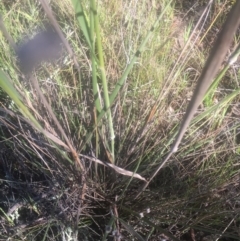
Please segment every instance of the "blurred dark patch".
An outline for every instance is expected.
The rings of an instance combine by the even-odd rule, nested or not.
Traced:
[[[21,71],[25,74],[29,74],[30,73],[42,62],[51,62],[55,60],[61,56],[61,40],[57,33],[52,30],[51,28],[47,28],[47,29],[37,34],[35,37],[19,46],[16,51],[18,58]]]

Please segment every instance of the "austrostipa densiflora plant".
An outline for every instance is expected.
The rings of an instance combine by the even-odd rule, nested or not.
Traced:
[[[227,63],[211,86],[190,125],[178,150],[160,170],[157,169],[169,152],[190,99],[198,79],[207,67],[202,69],[208,55],[213,57],[220,52],[208,51],[215,46],[218,34],[232,5],[228,2],[202,1],[193,5],[187,1],[182,3],[171,1],[114,1],[110,0],[102,1],[8,1],[2,0],[0,7],[5,34],[0,36],[1,99],[0,120],[1,142],[0,189],[1,239],[56,240],[237,240],[239,236],[239,198],[238,194],[239,172],[238,164],[239,146],[238,96],[239,92],[239,70],[238,55],[239,35],[227,34],[228,42],[223,45],[225,52],[229,49]],[[18,46],[29,49],[42,35],[48,42],[48,26],[60,40],[62,51],[51,63],[43,58],[35,64],[30,76],[23,76],[19,65]],[[239,6],[238,0],[232,11],[236,13]],[[230,27],[237,26],[237,21],[233,21]],[[9,45],[8,33],[13,39]],[[147,183],[145,191],[140,188]],[[228,43],[234,38],[233,45]],[[238,17],[231,13],[231,18]]]

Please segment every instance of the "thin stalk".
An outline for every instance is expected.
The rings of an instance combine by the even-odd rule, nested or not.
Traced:
[[[189,126],[192,119],[199,105],[202,101],[215,76],[223,61],[231,43],[234,35],[240,23],[240,17],[239,13],[240,9],[240,1],[237,1],[232,8],[223,27],[211,52],[199,78],[194,92],[191,100],[187,108],[186,112],[182,121],[177,135],[172,146],[170,151],[166,157],[155,171],[154,171],[149,180],[146,184],[144,184],[141,190],[136,197],[136,198],[144,191],[151,181],[157,174],[167,162],[174,152],[175,153],[178,149],[178,147],[186,131]]]
[[[218,85],[220,81],[226,72],[230,67],[230,66],[234,64],[238,58],[238,57],[240,53],[240,42],[239,44],[235,50],[229,58],[227,62],[227,64],[221,71],[217,77],[213,82],[207,91],[205,95],[204,100],[205,102],[210,99],[210,100],[212,99],[214,90]]]
[[[95,55],[95,36],[94,15],[94,11],[90,11],[90,34],[91,46],[92,46],[90,54],[91,58],[92,68],[92,84],[94,100],[94,107],[95,105],[94,113],[95,125],[97,121],[97,116],[99,112],[100,114],[101,108],[102,110],[99,98],[99,91],[97,79],[97,67]],[[97,128],[95,132],[96,139],[95,140],[96,152],[95,154],[97,158],[100,150],[99,145],[99,140],[98,131]],[[96,174],[97,172],[97,168],[98,164],[96,163],[95,162]],[[92,7],[92,0],[91,2],[91,9]]]
[[[110,133],[110,137],[111,147],[110,146],[111,158],[112,158],[111,162],[114,163],[114,142],[115,136],[113,126],[112,113],[111,115],[109,96],[108,87],[105,70],[103,52],[100,33],[99,23],[96,5],[95,0],[91,0],[91,10],[94,16],[94,24],[96,36],[96,40],[98,55],[99,62],[99,66],[98,66],[100,71],[103,89],[104,98],[106,114],[107,114],[108,124],[109,129]]]
[[[94,101],[95,107],[98,113],[99,112],[100,112],[102,108],[101,109],[100,101],[98,97],[98,91],[97,74],[97,65],[95,59],[95,54],[94,56],[95,50],[95,37],[94,33],[95,29],[94,22],[94,12],[92,11],[90,11],[90,31],[91,47],[92,45],[90,56],[91,54],[92,70],[92,83],[93,89]],[[91,4],[92,4],[92,0],[91,0]]]

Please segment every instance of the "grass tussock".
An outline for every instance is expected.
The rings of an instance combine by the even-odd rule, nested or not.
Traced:
[[[163,240],[181,240],[192,241],[215,240],[230,241],[239,239],[239,156],[240,152],[239,95],[239,60],[228,66],[225,62],[219,75],[215,79],[186,132],[178,150],[152,180],[145,191],[138,195],[145,181],[149,180],[170,149],[210,50],[232,4],[227,1],[213,3],[204,11],[208,3],[202,1],[192,6],[190,0],[182,4],[172,1],[111,1],[83,1],[66,0],[62,1],[51,1],[50,6],[61,30],[73,52],[79,66],[74,61],[68,50],[64,49],[60,58],[52,63],[43,63],[34,70],[34,77],[51,109],[47,108],[31,78],[22,76],[14,50],[1,33],[0,38],[0,134],[0,240]],[[0,4],[0,12],[5,26],[17,45],[26,42],[52,22],[48,17],[40,2],[32,1],[13,1],[3,0]],[[239,32],[237,32],[229,51],[226,61],[239,43]]]

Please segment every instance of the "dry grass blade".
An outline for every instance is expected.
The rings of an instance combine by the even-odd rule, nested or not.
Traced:
[[[51,115],[51,116],[65,140],[69,148],[66,149],[70,149],[75,160],[78,164],[82,171],[84,169],[78,157],[78,156],[71,143],[60,124],[53,112],[50,105],[48,103],[41,91],[36,78],[32,75],[31,75],[30,79],[34,86],[40,98]],[[58,31],[58,33],[60,36],[66,47],[71,54],[71,49],[68,43],[64,37],[57,23],[50,10],[50,9],[44,1],[42,1],[45,10],[51,18],[53,22],[54,26]],[[9,41],[12,46],[16,51],[16,45],[13,40],[9,33],[7,31],[3,23],[2,18],[0,18],[0,27],[5,36]],[[66,145],[56,138],[55,138],[49,133],[45,131],[44,130],[44,134],[55,142],[62,145],[62,146],[66,146]]]
[[[180,129],[172,147],[172,152],[176,152],[184,134],[189,125],[191,120],[203,98],[212,81],[217,73],[226,55],[235,33],[240,23],[240,14],[239,16],[240,8],[240,1],[237,1],[235,5],[233,6],[223,27],[211,52],[199,79],[192,98],[189,104],[185,115],[181,125]]]
[[[122,175],[133,177],[141,180],[146,182],[146,179],[142,177],[142,176],[138,174],[124,169],[116,166],[116,165],[108,163],[105,163],[98,159],[93,157],[89,157],[85,155],[80,154],[80,156],[92,161],[96,162],[97,163],[105,166],[110,167],[116,171],[118,173]]]
[[[44,135],[56,144],[61,146],[65,148],[65,149],[69,151],[70,150],[68,146],[57,137],[52,134],[46,130],[43,129],[42,131]],[[29,119],[23,117],[16,114],[10,110],[6,109],[0,107],[0,111],[1,111],[7,115],[10,115],[11,117],[15,117],[23,120],[28,123],[28,124],[34,128],[35,127],[32,123],[32,122],[28,120]]]
[[[30,78],[31,82],[33,83],[40,98],[43,102],[43,103],[51,115],[51,117],[54,121],[58,128],[61,134],[64,138],[70,150],[75,161],[75,163],[77,163],[81,169],[82,170],[84,170],[84,168],[79,159],[75,149],[71,143],[69,139],[65,133],[61,125],[57,119],[46,99],[42,93],[38,84],[37,78],[32,75]]]
[[[30,79],[34,86],[40,98],[43,102],[43,103],[51,115],[51,117],[54,121],[58,128],[68,145],[70,149],[73,149],[72,145],[66,134],[63,129],[56,117],[46,99],[42,93],[38,84],[38,80],[35,78],[37,77],[31,76]]]
[[[69,54],[73,59],[75,66],[79,72],[80,68],[80,67],[76,58],[73,52],[71,47],[66,39],[63,34],[52,12],[49,6],[46,2],[45,0],[40,0],[41,3],[43,8],[51,22],[59,35],[63,43]]]
[[[136,198],[144,191],[151,181],[170,158],[174,152],[176,152],[185,132],[187,129],[198,107],[211,83],[213,79],[217,73],[225,57],[230,45],[234,35],[240,23],[240,14],[239,16],[240,8],[240,1],[237,1],[230,12],[226,21],[223,27],[211,52],[199,79],[191,100],[188,106],[187,110],[180,127],[179,131],[173,144],[170,152],[159,166],[154,172],[151,176],[149,181],[145,184],[139,193]]]
[[[198,21],[185,45],[175,63],[167,79],[163,88],[151,109],[147,118],[146,119],[144,124],[140,132],[138,140],[143,137],[144,134],[149,124],[155,116],[158,109],[158,107],[161,101],[165,97],[165,93],[167,93],[166,88],[170,89],[173,83],[174,75],[176,75],[178,63],[180,62],[183,57],[186,50],[190,48],[189,45],[191,42],[204,17],[213,2],[212,0],[211,0],[205,8],[201,16]],[[178,30],[172,34],[172,38],[174,36],[178,36],[180,31]],[[179,27],[180,29],[184,28],[183,24]],[[163,46],[167,43],[169,39],[167,39],[163,45]],[[182,62],[183,63],[185,62],[187,54]],[[170,79],[172,83],[169,83]],[[134,143],[135,146],[138,143]],[[163,89],[165,92],[164,94]]]

